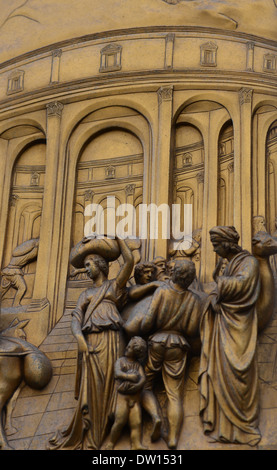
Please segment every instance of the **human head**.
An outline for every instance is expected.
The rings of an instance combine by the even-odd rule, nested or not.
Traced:
[[[134,276],[136,284],[144,285],[152,281],[155,275],[156,269],[156,267],[150,262],[143,262],[136,265],[134,271]]]
[[[164,278],[166,275],[166,260],[164,257],[158,256],[153,261],[153,263],[156,267],[156,279],[160,280]]]
[[[168,261],[166,265],[168,274],[171,277],[172,276],[174,268],[176,262],[177,261],[173,259],[173,260]]]
[[[210,230],[210,238],[214,248],[215,253],[217,253],[220,257],[224,258],[228,258],[229,255],[233,255],[241,251],[241,247],[238,244],[239,239],[239,235],[234,226],[217,226]]]
[[[194,240],[200,244],[201,242],[202,230],[200,229],[196,229],[192,234],[192,236],[193,240]]]
[[[96,254],[90,254],[86,256],[84,261],[84,265],[87,270],[89,276],[93,279],[97,276],[96,275],[97,271],[103,273],[105,277],[108,277],[109,270],[109,266],[107,261],[101,256]],[[97,269],[94,268],[96,267]]]
[[[137,360],[142,363],[143,363],[146,358],[147,354],[147,345],[146,341],[142,338],[138,336],[133,336],[126,347],[125,352],[126,357],[131,357]]]
[[[254,217],[253,218],[252,224],[253,230],[253,234],[255,234],[260,231],[267,231],[266,226],[265,218],[262,216],[256,216]]]
[[[175,263],[172,274],[172,281],[180,286],[184,289],[187,289],[196,277],[196,270],[195,265],[192,261],[188,260],[176,260]]]

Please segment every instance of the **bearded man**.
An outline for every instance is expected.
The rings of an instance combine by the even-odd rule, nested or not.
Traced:
[[[239,236],[235,228],[229,227],[216,227],[210,230],[210,236],[215,252],[222,258],[226,258],[228,262],[223,274],[218,276],[221,264],[220,260],[214,274],[215,288],[208,298],[201,321],[200,330],[202,344],[199,379],[200,393],[200,416],[203,424],[204,432],[216,441],[245,444],[253,446],[257,445],[261,438],[258,426],[258,377],[256,357],[257,329],[257,319],[255,307],[260,291],[260,281],[258,261],[248,252],[242,249],[238,244]]]

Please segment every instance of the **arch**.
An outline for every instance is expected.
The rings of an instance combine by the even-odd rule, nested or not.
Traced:
[[[264,107],[271,107],[273,112],[275,109],[277,112],[277,99],[273,98],[275,97],[271,97],[269,98],[258,98],[258,100],[254,105],[252,111],[252,116],[254,116],[257,112],[259,110]]]
[[[10,130],[14,128],[20,127],[24,127],[28,126],[32,127],[38,131],[38,132],[42,132],[45,137],[46,135],[46,128],[45,123],[34,118],[24,116],[24,117],[18,116],[20,117],[15,117],[11,120],[8,120],[0,124],[0,137],[3,138],[3,134]]]
[[[129,98],[123,97],[113,97],[112,105],[109,97],[104,99],[102,98],[98,99],[94,99],[92,103],[76,113],[71,122],[68,121],[68,123],[64,131],[65,142],[68,144],[78,127],[89,115],[98,111],[112,107],[125,108],[132,110],[136,112],[145,119],[148,125],[150,130],[152,129],[152,120],[148,110],[145,106],[140,103]],[[139,132],[139,129],[136,130]]]
[[[7,158],[8,164],[6,168],[3,204],[2,211],[2,217],[5,221],[4,225],[6,229],[2,231],[1,246],[2,254],[4,251],[5,262],[10,255],[12,250],[19,241],[19,235],[22,211],[26,209],[29,205],[36,204],[43,199],[43,185],[37,186],[35,193],[31,184],[31,175],[33,171],[33,167],[37,163],[31,158],[30,165],[23,164],[21,170],[17,173],[18,164],[20,164],[20,160],[28,150],[34,148],[38,145],[42,144],[46,150],[46,144],[45,139],[40,136],[35,139],[31,136],[27,138],[24,138],[12,148],[9,148],[10,152]],[[14,203],[14,207],[11,207],[11,195],[15,196]],[[45,154],[41,156],[45,166]],[[15,174],[18,179],[20,180],[15,182]],[[31,168],[28,173],[28,166]],[[41,210],[42,204],[40,204],[40,212]],[[44,174],[45,167],[42,172]]]
[[[255,110],[252,116],[252,149],[253,153],[252,166],[252,171],[253,177],[252,182],[253,204],[253,216],[261,215],[265,217],[267,225],[270,226],[268,207],[269,206],[267,188],[268,183],[267,170],[267,154],[266,150],[268,133],[270,128],[277,119],[277,108],[273,105],[271,100],[259,100],[259,106],[255,106]]]
[[[275,220],[277,216],[277,150],[277,118],[269,128],[267,134],[265,155],[266,153],[266,218],[268,230],[273,233],[275,230]]]
[[[219,93],[215,93],[214,91],[205,91],[205,93],[201,94],[194,95],[189,98],[185,101],[179,105],[174,114],[173,119],[173,124],[175,124],[182,111],[192,105],[203,102],[211,102],[216,103],[223,108],[225,108],[233,122],[234,122],[237,109],[236,99],[235,101],[230,94],[230,97],[224,94],[224,96]],[[237,92],[234,93],[237,95]]]
[[[210,278],[215,265],[216,260],[209,237],[209,230],[221,220],[227,218],[227,205],[228,207],[228,215],[233,209],[234,190],[230,190],[225,175],[221,174],[221,170],[226,167],[224,158],[224,167],[219,165],[219,142],[227,126],[232,124],[233,133],[240,138],[239,117],[239,105],[238,92],[228,94],[224,96],[219,92],[218,94],[213,91],[202,93],[192,95],[177,107],[173,120],[173,132],[176,133],[176,127],[180,121],[186,122],[196,127],[203,137],[204,155],[202,166],[200,164],[194,174],[190,171],[187,173],[194,179],[188,183],[194,188],[193,217],[193,230],[202,229],[203,236],[201,242],[201,279],[204,283]],[[220,185],[221,178],[224,178],[224,187]],[[223,202],[220,198],[220,190],[224,198]],[[236,95],[236,100],[232,98]],[[222,218],[222,209],[224,213]]]
[[[70,145],[70,152],[71,156],[74,155],[75,163],[76,164],[79,157],[87,143],[99,135],[104,133],[110,130],[119,129],[126,130],[134,135],[140,140],[144,150],[145,150],[145,142],[144,137],[140,129],[135,126],[133,126],[130,122],[126,121],[121,121],[120,123],[109,125],[105,122],[96,124],[95,126],[88,128],[77,138],[73,145]]]
[[[94,128],[88,125],[85,133],[82,133],[82,140],[86,137],[88,137],[79,148],[79,153],[75,155],[74,162],[76,166],[76,178],[74,194],[79,200],[81,194],[84,190],[89,188],[92,194],[89,201],[100,205],[103,210],[104,222],[103,230],[106,230],[108,217],[107,196],[112,195],[115,199],[115,209],[126,201],[126,186],[128,186],[128,192],[133,198],[136,189],[142,193],[143,189],[144,163],[144,148],[141,141],[137,135],[126,126],[123,127],[121,122],[117,125],[110,126],[108,122],[103,122],[101,131],[97,126],[97,133]],[[134,189],[133,194],[129,192],[133,182]],[[130,172],[130,167],[135,167],[135,170]],[[106,171],[112,168],[112,173]],[[96,225],[99,227],[99,220]],[[92,121],[88,121],[90,125]]]

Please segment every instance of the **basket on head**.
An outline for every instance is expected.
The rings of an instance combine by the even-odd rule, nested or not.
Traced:
[[[101,256],[108,262],[116,260],[120,255],[120,249],[118,244],[115,239],[110,239],[106,237],[102,238],[84,239],[74,246],[71,251],[70,256],[70,263],[76,268],[84,268],[84,261],[87,256],[91,254],[96,254]]]

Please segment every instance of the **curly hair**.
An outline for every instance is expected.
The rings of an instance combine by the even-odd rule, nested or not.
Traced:
[[[93,260],[97,266],[103,273],[106,277],[108,277],[109,271],[109,265],[107,261],[101,256],[96,254],[91,254],[87,256],[86,259],[90,258],[93,259]]]
[[[145,268],[151,268],[152,270],[152,274],[155,274],[156,272],[156,268],[154,264],[150,262],[144,262],[137,264],[134,269],[134,277],[136,284],[140,284],[143,274]]]
[[[129,343],[131,343],[132,341],[134,351],[137,359],[142,365],[144,363],[147,357],[147,345],[146,341],[142,338],[138,336],[133,336],[135,337],[132,337]]]
[[[173,269],[172,280],[180,285],[185,289],[191,284],[196,277],[196,270],[194,262],[193,262],[189,260],[176,260],[175,264]]]

